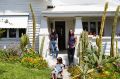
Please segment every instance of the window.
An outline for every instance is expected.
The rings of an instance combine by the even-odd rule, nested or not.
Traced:
[[[83,28],[84,31],[88,31],[88,22],[82,22]]]
[[[96,23],[94,22],[90,22],[90,33],[93,35],[97,34],[96,33]]]
[[[9,29],[9,37],[12,38],[16,38],[16,29]]]
[[[101,21],[91,21],[93,22],[85,21],[87,22],[82,22],[83,28],[84,31],[88,31],[89,33],[89,35],[95,35],[99,34],[100,31]]]
[[[22,34],[26,34],[26,29],[19,29],[19,37],[23,36],[22,35]]]
[[[7,29],[0,29],[4,32],[1,34],[1,38],[7,38]]]
[[[101,22],[98,22],[98,35],[100,32]]]

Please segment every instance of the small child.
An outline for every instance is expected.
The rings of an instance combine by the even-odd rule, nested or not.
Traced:
[[[59,57],[57,58],[57,62],[53,71],[52,72],[52,79],[57,79],[57,78],[59,74],[62,78],[62,73],[65,66],[62,61],[62,59],[63,58]]]

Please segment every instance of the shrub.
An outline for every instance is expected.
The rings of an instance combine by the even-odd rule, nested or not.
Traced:
[[[8,61],[13,62],[17,60],[18,62],[19,58],[19,50],[16,48],[10,48],[3,50],[1,48],[0,53],[0,60],[3,61]]]
[[[35,68],[40,69],[48,67],[47,62],[42,58],[44,57],[37,55],[39,54],[33,53],[25,53],[22,58],[21,61],[22,65],[26,66],[27,67]]]
[[[27,49],[29,48],[25,49],[26,50],[22,51],[22,54],[26,55],[26,53],[33,53],[31,54],[36,53],[33,49],[34,48],[31,48]]]
[[[81,72],[78,66],[72,66],[74,67],[70,67],[68,68],[68,72],[72,73],[71,74],[71,77],[73,77],[81,74]],[[74,78],[76,79],[80,79],[80,75],[79,77]]]
[[[25,34],[21,36],[23,37],[20,38],[20,47],[22,51],[23,51],[29,42],[29,37]]]

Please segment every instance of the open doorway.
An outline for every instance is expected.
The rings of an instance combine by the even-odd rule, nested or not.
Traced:
[[[58,35],[58,44],[59,50],[65,50],[65,39],[66,41],[65,36],[65,21],[55,21],[55,29]]]

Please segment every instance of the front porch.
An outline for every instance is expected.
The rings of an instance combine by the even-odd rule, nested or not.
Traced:
[[[101,22],[101,18],[100,16],[96,17],[95,16],[89,17],[52,17],[48,16],[50,17],[42,17],[45,18],[41,20],[43,20],[42,23],[43,26],[41,26],[40,37],[41,37],[40,39],[44,36],[46,37],[45,42],[44,51],[48,50],[49,40],[48,36],[51,31],[52,28],[57,30],[55,31],[57,32],[59,37],[58,38],[58,46],[60,50],[60,51],[65,50],[67,49],[68,45],[68,34],[70,29],[73,29],[75,34],[76,37],[77,35],[77,42],[79,42],[79,37],[82,31],[84,30],[88,31],[90,37],[89,37],[91,42],[92,42],[93,45],[96,45],[95,40],[96,42],[96,36],[99,34]],[[111,37],[112,25],[113,17],[111,16],[112,17],[107,17],[105,24],[104,32],[103,37],[103,45],[104,51],[105,51],[107,55],[109,55],[110,47]],[[114,39],[118,40],[118,45],[119,45],[120,45],[120,36],[119,38],[120,30],[120,18],[119,18],[117,26],[116,34],[116,38]],[[76,56],[77,54],[77,46],[76,48]],[[46,30],[45,31],[45,32],[42,31]],[[117,47],[120,47],[120,46],[119,46]]]

